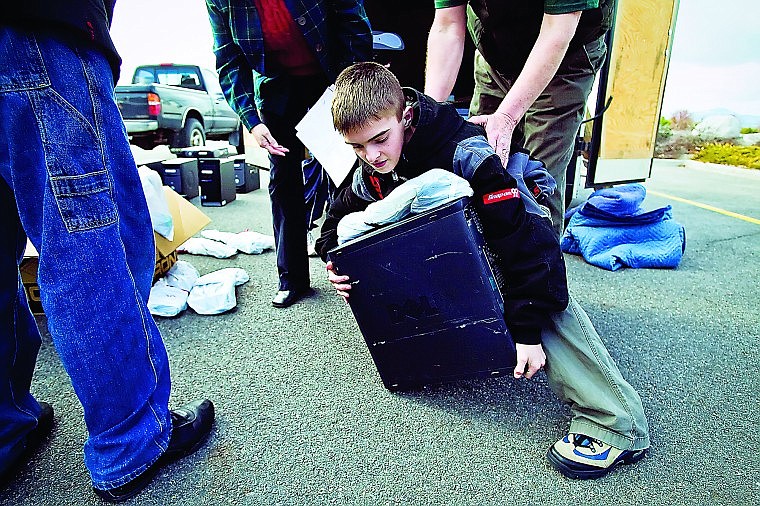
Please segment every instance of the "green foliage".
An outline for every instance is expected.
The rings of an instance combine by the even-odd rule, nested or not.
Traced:
[[[709,141],[690,134],[695,123],[688,111],[680,110],[675,113],[671,119],[660,117],[654,150],[654,156],[658,158],[669,158],[673,159],[688,158],[704,162],[745,167],[753,169],[760,169],[760,142],[752,146],[737,146],[735,139],[721,139]],[[760,128],[742,128],[741,134],[760,133]]]
[[[672,136],[672,129],[670,120],[666,119],[665,117],[661,117],[659,123],[656,142],[660,143],[668,139]]]
[[[727,143],[709,143],[698,149],[693,159],[704,162],[747,167],[753,169],[760,169],[760,146],[738,146]]]

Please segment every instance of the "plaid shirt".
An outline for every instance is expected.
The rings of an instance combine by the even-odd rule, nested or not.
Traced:
[[[274,63],[266,58],[259,15],[252,0],[206,0],[214,41],[214,50],[221,86],[227,100],[249,130],[261,122],[257,111],[263,109],[281,112],[289,90],[276,81],[280,71]],[[352,63],[372,59],[372,42],[371,29],[362,0],[283,0],[330,81],[334,80],[339,72]]]

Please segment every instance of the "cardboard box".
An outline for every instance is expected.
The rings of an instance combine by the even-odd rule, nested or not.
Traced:
[[[480,230],[476,215],[467,205],[465,198],[368,233],[330,251],[329,255],[338,273],[348,275],[353,285],[348,301],[385,387],[391,390],[403,390],[428,384],[464,379],[483,378],[511,374],[516,364],[515,346],[504,321],[499,272],[494,267]]]
[[[165,185],[163,188],[169,209],[174,221],[174,239],[170,241],[154,232],[156,248],[156,260],[154,272],[154,281],[167,273],[177,260],[177,248],[212,221],[201,211],[170,188]],[[39,288],[37,284],[38,254],[32,244],[28,243],[20,268],[22,280],[27,296],[30,308],[34,314],[43,314]]]
[[[43,314],[39,288],[37,284],[38,256],[36,251],[30,243],[27,244],[25,255],[20,266],[20,270],[22,281],[26,294],[29,306],[33,314]]]
[[[156,267],[154,273],[154,280],[165,275],[177,259],[176,249],[211,222],[209,217],[169,187],[163,186],[164,191],[168,206],[174,222],[174,237],[172,242],[154,232],[156,247]]]

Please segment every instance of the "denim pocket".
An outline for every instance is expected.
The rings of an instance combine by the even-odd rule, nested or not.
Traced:
[[[118,220],[111,179],[104,163],[102,145],[94,128],[86,117],[51,87],[29,92],[38,120],[46,162],[46,166],[52,191],[65,226],[69,232],[87,230],[111,224]]]
[[[31,33],[8,27],[0,27],[0,94],[13,94],[27,98],[34,111],[44,152],[46,168],[55,201],[67,230],[71,232],[90,229],[117,222],[117,214],[111,179],[106,169],[102,146],[97,130],[95,99],[89,92],[91,85],[85,71],[86,63],[66,46],[51,39],[38,39]],[[84,94],[77,108],[56,91],[41,51],[45,46],[48,50],[46,54],[54,65],[66,67],[66,87]]]
[[[21,32],[9,27],[0,27],[0,92],[14,92],[42,88],[51,84],[45,70],[44,63],[35,39],[32,35]]]

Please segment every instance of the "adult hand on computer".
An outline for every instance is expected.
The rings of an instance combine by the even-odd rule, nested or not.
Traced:
[[[340,275],[336,273],[332,262],[328,260],[326,267],[328,274],[328,279],[336,290],[338,295],[342,296],[346,302],[349,296],[348,290],[352,289],[348,276]]]
[[[290,151],[275,140],[267,126],[263,123],[259,123],[251,129],[251,132],[259,146],[267,150],[271,155],[283,156]]]
[[[525,377],[526,379],[530,379],[545,365],[546,357],[541,344],[530,345],[516,343],[517,359],[517,363],[514,372],[514,377],[517,378]]]

